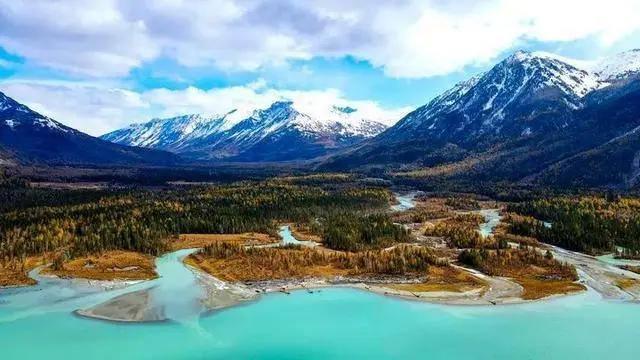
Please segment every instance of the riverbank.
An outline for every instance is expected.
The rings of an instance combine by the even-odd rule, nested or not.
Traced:
[[[482,359],[545,358],[590,359],[614,358],[633,359],[637,352],[634,341],[640,316],[635,305],[614,301],[604,301],[594,291],[552,300],[505,306],[457,306],[432,304],[377,295],[371,292],[339,287],[325,289],[293,291],[289,294],[274,293],[263,296],[257,301],[215,312],[186,323],[170,321],[159,324],[118,324],[69,316],[69,307],[61,308],[55,312],[40,313],[21,318],[11,317],[15,309],[12,303],[0,306],[0,346],[6,359],[89,359],[235,358],[252,359],[288,357],[310,359],[369,359],[388,358],[417,359],[427,354],[434,359]],[[40,339],[36,346],[33,339]]]
[[[193,293],[193,300],[200,304],[193,312],[197,314],[208,313],[258,300],[262,294],[277,292],[288,293],[294,291],[314,292],[326,287],[353,288],[385,296],[408,300],[448,305],[457,305],[478,306],[526,303],[562,296],[558,294],[540,299],[532,300],[523,299],[523,287],[511,279],[487,276],[472,269],[456,267],[460,272],[477,280],[477,284],[467,278],[464,286],[451,289],[452,284],[440,283],[431,283],[403,277],[361,277],[337,276],[329,278],[316,277],[297,279],[272,280],[248,282],[235,282],[223,281],[205,272],[188,262],[184,265],[183,261],[191,250],[171,257],[171,266],[181,266],[193,276],[193,284],[188,279],[189,286],[202,289]],[[162,299],[154,299],[154,291],[160,279],[145,282],[146,288],[121,294],[95,306],[75,311],[76,315],[96,319],[120,322],[153,322],[170,320],[162,303]],[[133,282],[101,281],[71,279],[66,281],[98,286],[106,291],[131,285]],[[38,275],[36,272],[35,277],[41,279],[55,279],[52,275]]]
[[[504,277],[494,277],[483,274],[475,270],[453,265],[444,267],[432,267],[426,277],[391,276],[373,276],[369,275],[357,276],[342,275],[324,276],[310,276],[294,278],[233,282],[225,282],[207,274],[212,278],[235,287],[244,288],[259,294],[274,292],[282,292],[286,293],[297,290],[310,290],[329,287],[349,287],[373,292],[377,294],[433,303],[456,305],[493,305],[523,303],[576,293],[585,290],[582,285],[570,282],[573,286],[558,287],[553,291],[542,292],[542,295],[528,297],[524,287],[515,280]],[[210,267],[201,268],[193,258],[189,257],[186,262],[203,273],[215,270]],[[439,273],[445,272],[451,274],[435,276],[433,270]]]
[[[578,274],[582,282],[599,293],[604,299],[632,301],[636,302],[640,301],[640,274],[635,273],[604,262],[595,257],[580,253],[571,251],[554,246],[548,245],[555,257],[572,265],[578,270]]]
[[[523,303],[571,294],[585,289],[581,284],[563,280],[548,280],[544,275],[540,281],[534,277],[514,277],[510,274],[487,272],[498,276],[489,276],[476,270],[455,265],[438,265],[434,262],[419,271],[415,270],[396,276],[369,273],[356,266],[357,271],[334,262],[347,260],[330,258],[329,254],[340,255],[338,251],[325,249],[315,241],[299,241],[290,227],[285,225],[280,228],[280,241],[266,234],[251,233],[239,234],[185,234],[174,239],[169,245],[175,251],[155,260],[159,279],[150,281],[142,288],[115,295],[106,301],[76,311],[77,315],[105,320],[128,322],[145,322],[175,320],[177,316],[196,316],[258,299],[264,293],[304,290],[312,292],[316,289],[330,287],[346,287],[364,290],[381,295],[433,303],[455,305],[493,305]],[[275,251],[281,258],[286,251],[305,253],[299,259],[310,266],[292,266],[297,270],[292,275],[290,267],[278,270],[264,264],[264,271],[255,273],[256,267],[266,256],[259,256],[260,259],[207,259],[205,255],[199,259],[190,254],[196,251],[193,247],[200,247],[227,242],[242,249],[262,248],[266,246],[265,251]],[[75,276],[93,271],[114,274],[141,269],[134,269],[122,262],[115,266],[104,260],[83,258],[65,264],[69,273],[56,273],[63,276]],[[599,292],[605,287],[605,298],[621,298],[608,285],[616,286],[624,293],[633,294],[624,299],[636,299],[636,282],[624,281],[624,276],[614,279],[592,275],[593,284],[583,278],[583,274],[594,270],[581,270],[577,265],[582,282]],[[485,205],[481,211],[475,210],[484,220],[477,229],[485,239],[492,235],[501,218],[498,209],[489,209]],[[400,246],[427,251],[436,251],[432,254],[442,258],[443,253],[427,247],[425,243],[419,242]],[[422,203],[410,195],[403,201],[408,208]],[[379,251],[383,260],[400,244]],[[449,262],[455,262],[457,249],[451,248],[447,256]],[[281,244],[299,245],[281,249],[273,247]],[[180,304],[173,303],[174,294],[180,294]],[[358,260],[356,255],[345,253],[341,256]],[[314,256],[323,257],[312,264],[308,262]],[[439,206],[444,206],[445,199],[436,199]],[[369,253],[365,263],[373,261]],[[572,264],[584,262],[579,257]],[[248,277],[245,269],[253,269]],[[162,268],[171,270],[163,275]],[[147,271],[154,266],[144,266]],[[414,260],[421,257],[409,256]]]

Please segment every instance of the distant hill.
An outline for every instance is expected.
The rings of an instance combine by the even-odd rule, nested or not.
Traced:
[[[234,109],[224,114],[208,116],[198,114],[181,116],[165,119],[155,119],[145,123],[137,124],[103,135],[102,139],[125,145],[133,145],[170,151],[193,160],[250,162],[303,160],[325,155],[339,149],[346,148],[378,134],[387,128],[379,119],[370,119],[356,108],[335,106],[310,113],[301,111],[292,101],[279,101],[264,109]]]
[[[170,165],[175,164],[180,160],[177,156],[166,152],[114,144],[91,136],[66,126],[34,111],[0,92],[0,162],[6,162],[26,164],[48,164],[65,165],[84,164],[107,165]]]

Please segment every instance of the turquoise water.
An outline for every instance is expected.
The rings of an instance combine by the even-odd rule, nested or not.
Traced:
[[[282,244],[289,245],[287,244],[298,245],[307,246],[312,247],[317,246],[317,243],[310,241],[301,241],[295,238],[291,232],[290,226],[284,225],[279,228],[279,234],[282,240]]]
[[[417,194],[418,193],[413,192],[401,195],[399,194],[395,194],[396,199],[399,203],[394,205],[390,208],[394,211],[402,211],[410,209],[414,207],[415,207],[415,203],[414,199]]]
[[[499,210],[495,209],[486,209],[479,211],[480,215],[484,216],[485,222],[481,224],[479,230],[482,236],[486,237],[492,234],[494,229],[499,223],[501,219],[499,212]]]
[[[322,359],[567,359],[636,358],[639,352],[635,342],[640,334],[640,309],[638,304],[604,301],[594,292],[548,301],[523,305],[466,307],[438,305],[400,300],[352,289],[336,288],[312,292],[300,291],[288,295],[280,293],[268,294],[258,301],[203,316],[197,300],[201,295],[193,274],[181,264],[181,259],[192,250],[183,250],[160,257],[156,263],[160,279],[136,284],[126,289],[99,291],[94,287],[65,280],[40,279],[40,285],[28,288],[0,290],[0,359]],[[74,310],[95,305],[120,294],[150,287],[154,298],[172,320],[164,323],[123,324],[81,318],[71,314]]]
[[[616,259],[613,254],[608,254],[606,255],[598,256],[597,259],[608,264],[616,266],[628,265],[633,266],[640,266],[640,260],[617,259]]]
[[[289,227],[289,226],[284,225],[286,226],[281,226],[279,230],[279,234],[282,240],[283,245],[284,244],[299,244],[302,242],[298,240],[293,236]]]
[[[151,291],[151,297],[156,305],[162,307],[166,317],[175,321],[186,323],[197,323],[199,316],[205,309],[201,306],[200,299],[204,296],[203,290],[198,284],[194,273],[185,267],[182,262],[183,258],[195,251],[195,249],[186,249],[167,254],[156,260],[156,271],[161,277],[155,281],[156,284]]]
[[[118,324],[79,318],[61,310],[0,323],[0,351],[3,359],[83,359],[324,359],[329,358],[362,359],[568,359],[637,358],[638,352],[636,341],[640,333],[640,313],[638,305],[603,301],[593,292],[551,301],[514,306],[472,307],[445,306],[398,300],[356,290],[335,288],[312,293],[271,294],[252,304],[229,309],[201,318],[196,326],[174,322],[157,324]],[[12,307],[0,306],[0,316],[5,317]]]

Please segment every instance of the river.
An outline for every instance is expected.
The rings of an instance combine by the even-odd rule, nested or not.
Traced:
[[[415,198],[418,192],[411,192],[407,193],[402,194],[398,193],[393,193],[397,201],[397,204],[392,205],[391,208],[394,211],[403,211],[408,210],[415,207]]]
[[[495,228],[500,223],[501,219],[500,213],[498,209],[484,209],[479,211],[479,214],[483,216],[485,220],[480,226],[479,231],[482,236],[485,237],[492,235]]]
[[[249,305],[231,308],[199,318],[196,325],[177,322],[157,323],[121,324],[80,318],[71,314],[72,307],[65,307],[12,320],[6,320],[13,310],[8,304],[0,306],[0,350],[3,359],[114,359],[190,359],[197,358],[306,359],[380,359],[384,358],[411,359],[569,359],[635,358],[637,354],[636,340],[640,334],[640,312],[635,304],[604,301],[594,292],[542,302],[508,306],[448,306],[399,300],[353,289],[335,288],[314,292],[296,291],[290,294],[272,293]]]
[[[451,306],[401,300],[349,288],[329,288],[314,292],[294,291],[290,294],[272,293],[245,305],[205,314],[196,300],[202,295],[193,273],[183,266],[181,259],[192,250],[183,250],[157,258],[158,279],[135,284],[123,289],[108,290],[80,281],[39,278],[39,285],[18,289],[0,289],[0,354],[2,359],[197,359],[201,358],[280,359],[426,359],[569,359],[635,358],[638,354],[636,340],[640,334],[638,304],[604,300],[593,290],[577,295],[539,302],[505,306]],[[72,314],[75,310],[89,307],[134,290],[149,290],[170,321],[155,323],[118,323],[85,318]],[[281,228],[281,233],[287,236],[288,228]],[[283,235],[283,242],[292,242]]]

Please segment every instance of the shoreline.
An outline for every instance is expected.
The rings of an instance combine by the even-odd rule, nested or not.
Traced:
[[[490,289],[476,288],[461,292],[443,291],[415,292],[384,287],[385,283],[366,283],[357,278],[337,280],[331,280],[319,278],[301,279],[273,280],[255,282],[250,284],[224,282],[209,274],[188,265],[189,270],[193,271],[205,294],[200,300],[202,305],[201,316],[207,316],[218,311],[259,301],[262,296],[279,292],[286,294],[295,291],[305,291],[312,293],[320,289],[339,288],[345,288],[358,290],[381,296],[385,296],[406,301],[415,301],[446,306],[489,306],[512,305],[543,301],[555,298],[583,293],[584,291],[573,292],[565,294],[558,294],[534,300],[525,300],[510,293],[502,296],[498,288],[496,297],[489,297],[494,291]],[[161,316],[126,318],[124,308],[113,306],[113,302],[146,295],[149,289],[145,289],[121,295],[88,309],[80,309],[73,311],[75,315],[85,318],[120,323],[146,323],[170,321],[172,320]],[[138,315],[148,311],[156,315],[151,307],[143,305],[134,313]]]
[[[605,300],[639,301],[640,293],[639,289],[630,290],[618,288],[612,280],[612,274],[619,276],[627,272],[604,263],[590,256],[555,247],[551,247],[555,257],[572,264],[579,270],[580,279],[576,283],[584,285],[589,289],[554,294],[536,299],[526,299],[522,298],[524,288],[513,279],[489,276],[476,270],[455,265],[451,265],[483,281],[486,285],[462,291],[435,290],[431,291],[415,291],[393,288],[392,285],[401,284],[407,280],[400,277],[396,279],[378,279],[365,277],[303,278],[280,279],[249,282],[227,282],[185,262],[185,257],[179,260],[180,264],[191,272],[201,290],[202,294],[197,300],[200,305],[200,316],[260,300],[261,295],[278,292],[286,293],[303,290],[313,293],[316,289],[331,288],[348,288],[365,291],[378,295],[392,297],[397,299],[451,306],[489,306],[523,304],[533,302],[538,302],[582,293],[590,289],[597,292]],[[74,315],[84,318],[123,323],[142,323],[171,321],[164,313],[162,304],[154,304],[150,288],[126,292],[91,307],[72,311]],[[155,280],[96,280],[77,278],[61,278],[52,274],[42,274],[40,266],[29,272],[29,276],[38,282],[62,281],[79,286],[90,286],[105,291],[124,289],[133,285]],[[640,275],[634,273],[631,279],[640,279]]]
[[[335,280],[319,278],[275,280],[254,282],[250,284],[225,282],[190,265],[184,265],[193,272],[205,295],[200,299],[203,308],[199,316],[207,316],[219,311],[260,301],[261,296],[279,292],[286,294],[295,291],[306,291],[312,293],[319,289],[345,288],[363,291],[381,296],[385,296],[405,301],[413,301],[448,306],[492,306],[526,304],[581,294],[588,290],[553,295],[534,300],[525,300],[511,292],[501,293],[504,289],[496,289],[491,286],[487,289],[477,288],[461,292],[445,291],[414,292],[383,286],[390,283],[367,283],[358,278],[346,278]],[[140,296],[147,296],[150,289],[143,289],[122,294],[87,309],[77,309],[72,311],[72,315],[84,318],[125,324],[169,322],[173,320],[159,315],[147,301],[141,301]],[[98,287],[105,291],[124,288],[146,281],[101,281],[82,279],[60,279]],[[122,308],[113,307],[111,303],[132,298],[140,304],[135,313],[140,316],[127,317],[127,311]],[[482,280],[505,281],[518,285],[508,279],[491,277],[483,275]],[[94,309],[99,308],[104,311],[105,305],[111,308],[105,313],[97,313]],[[602,295],[599,290],[586,284],[591,289]],[[139,315],[148,312],[152,313],[150,317]],[[602,296],[603,300],[616,300],[609,297]],[[46,275],[46,278],[58,278],[54,275]]]
[[[487,306],[510,305],[544,301],[560,297],[576,295],[583,293],[587,290],[551,295],[542,298],[529,300],[509,294],[508,296],[497,296],[493,298],[486,297],[494,291],[490,289],[476,288],[461,292],[443,291],[414,292],[406,290],[402,290],[384,286],[384,283],[368,283],[360,281],[344,281],[334,282],[330,280],[317,278],[301,280],[294,279],[288,280],[272,280],[264,282],[259,282],[259,285],[269,284],[266,286],[246,285],[261,294],[265,294],[281,292],[286,294],[293,291],[307,291],[312,292],[317,289],[334,288],[350,288],[365,291],[373,294],[405,300],[451,306]],[[505,278],[491,278],[500,281],[511,281]],[[515,286],[521,286],[514,282]]]
[[[360,291],[379,296],[387,297],[401,301],[410,301],[445,306],[477,307],[482,306],[502,306],[517,305],[547,301],[565,297],[579,295],[589,291],[585,290],[562,294],[555,294],[539,299],[527,300],[520,298],[504,298],[500,301],[492,302],[477,298],[470,298],[469,295],[476,295],[482,289],[475,289],[459,293],[443,291],[421,292],[418,297],[412,292],[388,288],[359,282],[355,283],[345,282],[333,283],[318,279],[316,281],[310,282],[287,281],[288,286],[283,289],[275,287],[263,290],[253,287],[246,287],[255,291],[252,296],[242,300],[211,308],[204,308],[200,315],[201,317],[212,316],[219,312],[241,306],[250,305],[261,300],[262,296],[280,293],[288,295],[294,292],[298,293],[304,291],[312,293],[325,289],[348,289]],[[145,324],[174,322],[169,318],[140,320],[97,314],[85,309],[72,310],[73,315],[81,318],[123,324]],[[613,300],[602,297],[603,300]],[[238,286],[240,284],[232,284]]]

